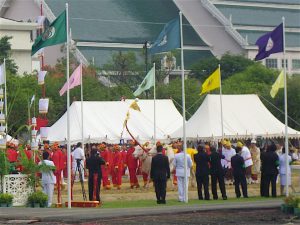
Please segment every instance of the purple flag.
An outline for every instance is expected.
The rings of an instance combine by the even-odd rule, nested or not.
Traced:
[[[274,53],[282,52],[284,51],[283,40],[283,23],[282,23],[278,26],[272,31],[260,37],[256,42],[256,44],[259,48],[258,54],[256,55],[255,59],[256,61],[261,60],[265,58]]]

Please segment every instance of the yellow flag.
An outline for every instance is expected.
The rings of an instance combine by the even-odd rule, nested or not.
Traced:
[[[278,92],[278,91],[280,88],[284,88],[284,76],[283,69],[277,78],[275,82],[272,86],[272,88],[270,92],[271,97],[274,98]]]
[[[204,82],[202,85],[202,90],[200,94],[201,95],[205,93],[220,87],[220,76],[221,78],[220,68],[217,68]]]
[[[131,108],[138,111],[141,111],[139,106],[138,105],[136,100],[135,100],[131,103],[130,108]]]

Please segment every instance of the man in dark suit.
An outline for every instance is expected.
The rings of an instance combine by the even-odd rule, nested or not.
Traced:
[[[241,185],[244,198],[248,198],[247,189],[246,175],[246,171],[243,157],[239,154],[241,149],[239,148],[236,149],[237,154],[231,158],[231,164],[233,172],[234,179],[235,185],[235,191],[237,198],[240,198],[241,196],[239,185]]]
[[[198,193],[198,198],[199,200],[203,200],[202,189],[202,185],[204,189],[204,191],[205,200],[210,200],[209,191],[209,164],[208,166],[209,161],[209,157],[204,150],[204,147],[200,145],[197,147],[198,153],[194,155],[194,160],[196,164],[196,177]]]
[[[157,146],[157,155],[152,158],[151,168],[150,177],[153,181],[154,183],[157,201],[157,204],[166,204],[166,199],[165,201],[166,195],[166,191],[167,181],[170,177],[170,170],[168,157],[163,155],[162,152],[163,148],[162,145],[158,145],[160,146]]]
[[[278,173],[279,159],[279,158],[275,151],[276,151],[276,144],[272,144],[267,147],[267,151],[263,154],[261,155],[262,171],[263,174],[262,179],[265,179],[261,182],[263,183],[262,190],[263,188],[262,192],[263,196],[268,197],[269,197],[269,192],[270,182],[271,184],[272,193],[272,197],[277,197],[276,188],[276,182]]]
[[[105,162],[103,158],[99,156],[98,152],[96,148],[97,147],[92,147],[90,154],[90,157],[87,159],[86,164],[87,169],[88,167],[89,173],[88,182],[89,196],[89,200],[92,201],[100,201],[100,188],[102,176],[101,165],[105,165]]]
[[[211,181],[211,187],[212,191],[213,199],[216,200],[218,199],[217,188],[217,182],[218,180],[220,190],[222,195],[223,200],[227,200],[224,178],[224,170],[221,163],[221,159],[224,159],[225,157],[219,153],[218,153],[214,147],[211,147],[210,163],[211,169],[210,167]]]

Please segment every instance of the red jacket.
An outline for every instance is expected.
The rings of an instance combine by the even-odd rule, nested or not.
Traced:
[[[64,157],[65,159],[63,152],[62,153],[61,149],[56,149],[58,150],[53,151],[52,158],[52,160],[56,168],[56,172],[57,171],[63,170],[65,165],[64,162]]]
[[[122,169],[123,167],[122,153],[119,151],[115,151],[113,154],[113,168],[116,169]]]
[[[138,166],[138,159],[133,156],[133,151],[134,153],[135,149],[136,148],[132,147],[127,150],[126,159],[126,163],[128,167],[129,168],[136,169]]]

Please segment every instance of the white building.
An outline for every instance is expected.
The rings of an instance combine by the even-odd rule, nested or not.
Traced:
[[[11,55],[15,62],[18,67],[18,74],[31,73],[36,66],[32,60],[31,55],[31,47],[33,42],[32,37],[32,31],[36,29],[37,25],[36,23],[20,22],[13,21],[8,19],[0,18],[0,38],[7,36],[13,38],[9,40],[11,45]]]

